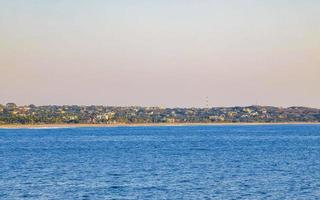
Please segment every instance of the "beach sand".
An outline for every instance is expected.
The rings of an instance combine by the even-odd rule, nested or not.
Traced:
[[[68,128],[87,127],[129,127],[150,126],[225,126],[246,125],[286,125],[293,124],[291,125],[316,124],[320,124],[320,122],[288,122],[286,123],[146,123],[128,124],[124,123],[104,124],[4,124],[0,125],[0,128],[14,128],[12,129],[19,128]]]

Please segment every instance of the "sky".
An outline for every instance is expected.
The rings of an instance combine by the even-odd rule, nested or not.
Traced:
[[[320,108],[320,1],[316,0],[219,0],[56,0],[0,0],[0,103],[14,102],[20,105],[34,104],[38,105],[59,104],[135,106],[188,107],[265,105],[282,106],[307,106]]]

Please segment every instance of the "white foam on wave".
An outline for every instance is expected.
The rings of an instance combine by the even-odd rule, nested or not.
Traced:
[[[74,128],[76,127],[0,127],[0,129],[65,129]]]

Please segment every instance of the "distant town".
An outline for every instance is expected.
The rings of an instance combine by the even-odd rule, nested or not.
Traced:
[[[56,105],[41,106],[29,105],[18,106],[14,103],[8,103],[5,105],[0,105],[0,124],[89,124],[114,124],[121,123],[130,124],[153,123],[268,123],[313,122],[320,122],[320,109],[304,107],[292,107],[284,108],[280,107],[264,106],[230,107],[194,108],[172,108],[150,107],[135,107],[137,106],[127,107],[101,106],[97,105],[89,106],[67,105],[60,106]]]

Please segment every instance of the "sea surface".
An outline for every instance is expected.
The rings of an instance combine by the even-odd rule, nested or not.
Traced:
[[[10,129],[0,129],[0,199],[60,199],[191,199],[250,199],[254,200],[263,199],[313,200],[320,199],[320,125],[256,125],[250,126],[241,125],[237,126],[192,126],[170,127],[118,127],[84,128]]]

